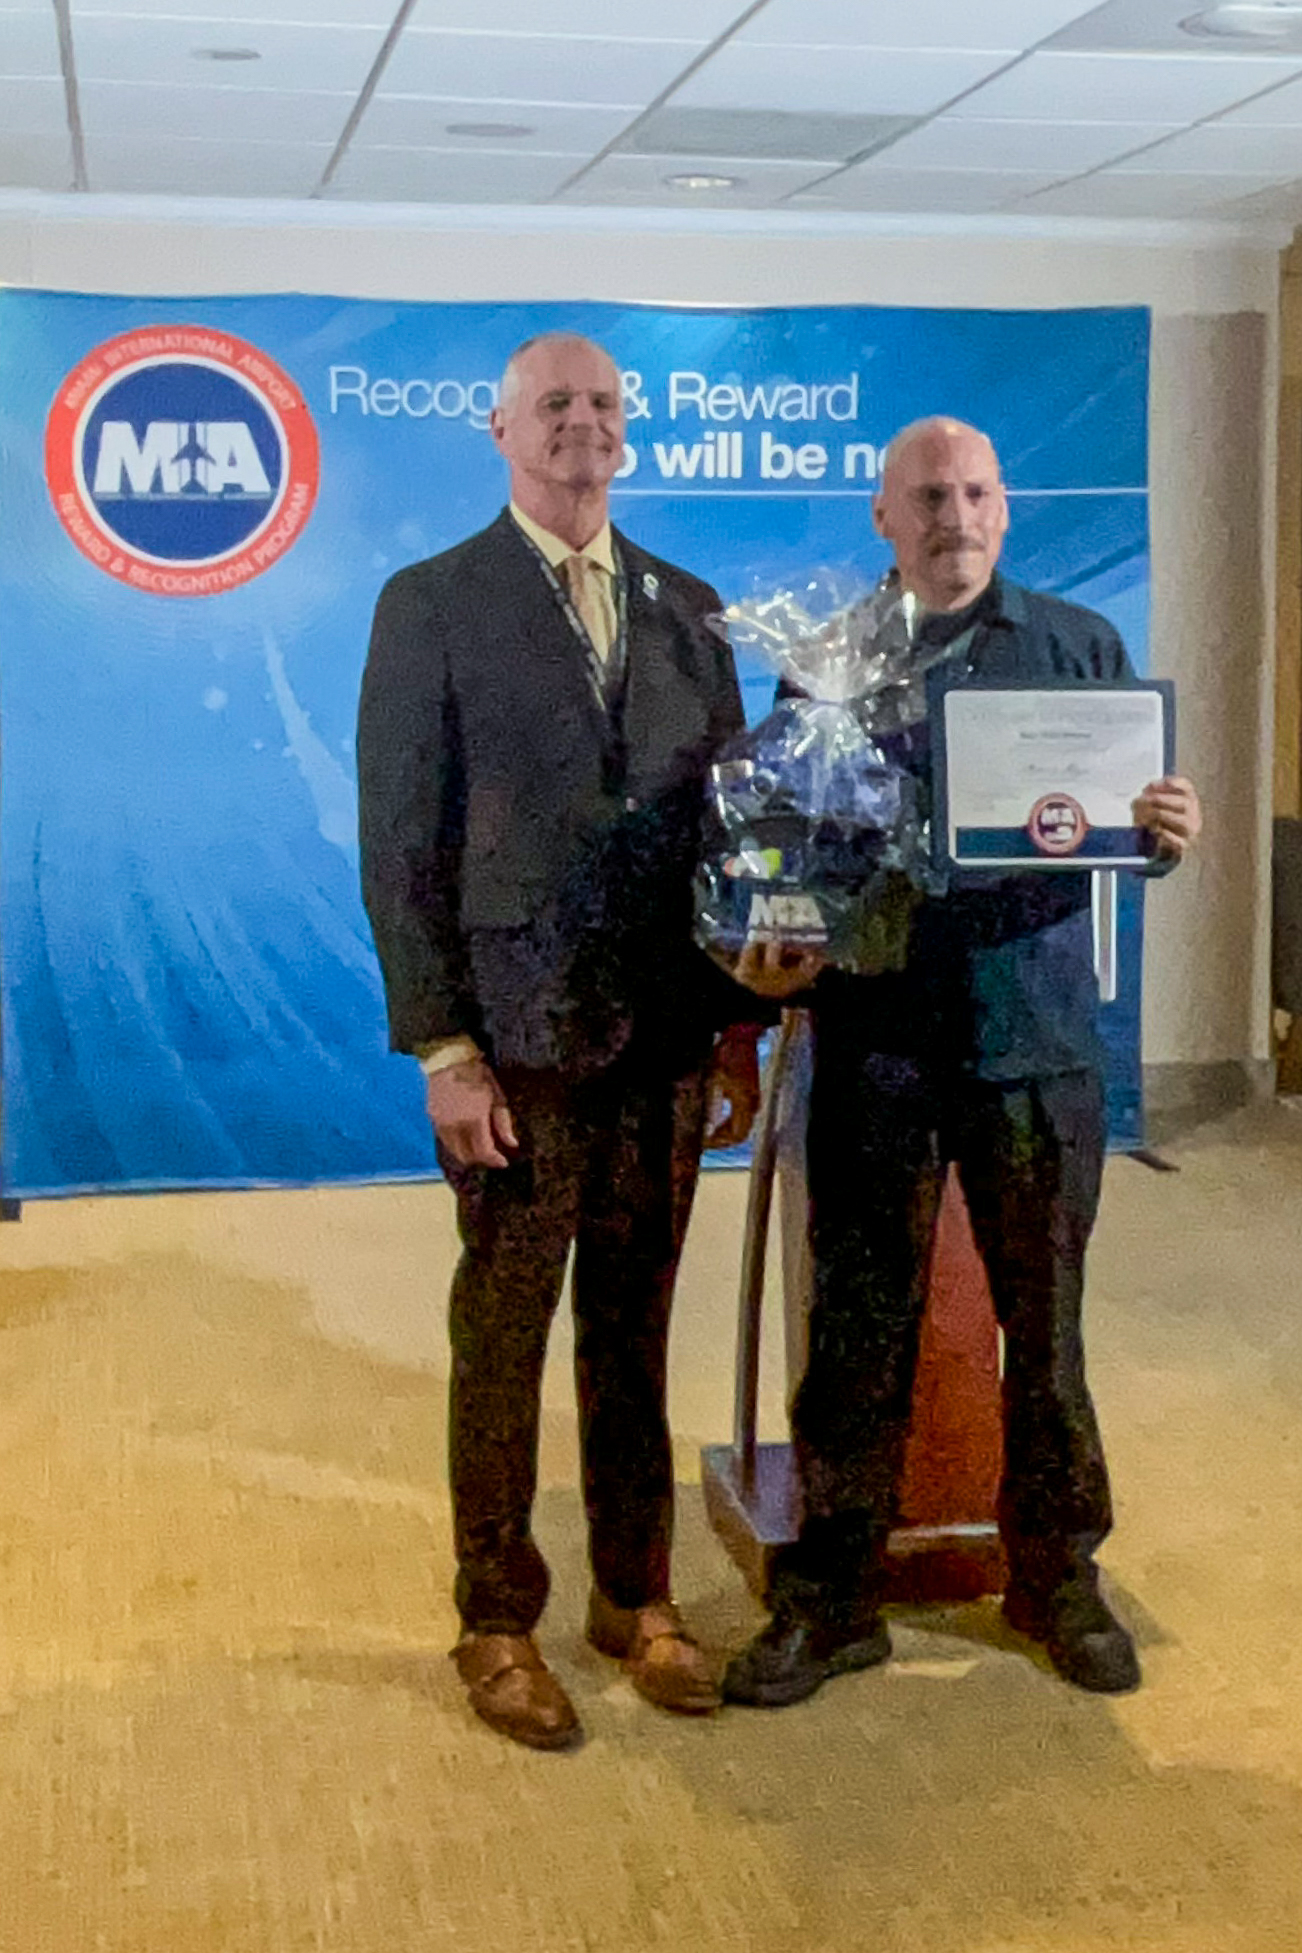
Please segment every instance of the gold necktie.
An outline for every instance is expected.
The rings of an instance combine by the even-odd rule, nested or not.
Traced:
[[[606,575],[601,566],[585,556],[575,554],[565,559],[561,567],[565,582],[576,611],[586,630],[599,659],[605,664],[609,658],[614,632]]]

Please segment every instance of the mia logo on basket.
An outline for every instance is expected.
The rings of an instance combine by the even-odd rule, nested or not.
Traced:
[[[46,421],[46,480],[60,521],[73,543],[106,574],[147,593],[165,596],[208,596],[235,588],[271,568],[297,540],[313,508],[320,474],[317,432],[300,391],[290,377],[258,348],[219,330],[196,326],[161,326],[125,333],[94,348],[64,380]]]
[[[794,939],[804,936],[820,941],[825,940],[828,932],[818,905],[812,896],[805,893],[757,893],[752,894],[748,919],[748,937],[761,941],[783,935]]]

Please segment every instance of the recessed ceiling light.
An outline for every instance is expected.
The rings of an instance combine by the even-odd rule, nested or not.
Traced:
[[[690,192],[701,192],[730,189],[739,186],[742,180],[730,175],[699,173],[684,173],[668,176],[664,180],[668,186]]]
[[[521,138],[536,134],[536,129],[530,126],[506,122],[464,122],[445,126],[445,133],[455,136]]]
[[[241,62],[254,61],[261,58],[258,50],[245,47],[212,47],[192,49],[192,56],[196,59],[217,62]]]
[[[1296,0],[1224,0],[1224,4],[1216,5],[1180,21],[1181,31],[1194,37],[1251,42],[1285,43],[1302,38],[1302,5]]]

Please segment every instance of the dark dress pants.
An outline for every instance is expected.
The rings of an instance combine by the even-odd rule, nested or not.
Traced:
[[[818,1025],[808,1140],[808,1172],[815,1281],[806,1372],[792,1407],[793,1437],[805,1499],[799,1540],[774,1556],[769,1600],[830,1626],[852,1630],[876,1608],[887,1532],[895,1519],[933,1241],[947,1167],[956,1163],[1004,1338],[1003,1402],[1004,1460],[998,1515],[1013,1585],[1043,1598],[1088,1565],[1111,1525],[1109,1486],[1097,1422],[1085,1378],[1081,1316],[1085,1251],[1098,1206],[1105,1139],[1103,1085],[1095,1071],[1077,1071],[1008,1083],[981,1083],[958,1070],[865,1051],[846,1025]]]
[[[694,1191],[705,1105],[702,1071],[680,1078],[626,1053],[596,1074],[578,1080],[558,1071],[501,1068],[498,1073],[521,1147],[507,1169],[466,1169],[441,1159],[456,1196],[463,1251],[451,1291],[450,1468],[457,1564],[455,1599],[467,1630],[530,1632],[544,1609],[549,1585],[547,1566],[532,1536],[542,1376],[549,1330],[572,1246],[576,1376],[584,1488],[594,1582],[617,1607],[638,1607],[668,1595],[674,1470],[665,1406],[667,1336],[673,1285]]]

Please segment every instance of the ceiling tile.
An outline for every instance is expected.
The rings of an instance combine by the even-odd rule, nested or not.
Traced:
[[[38,78],[19,80],[0,79],[0,129],[7,139],[29,136],[60,137],[67,131],[67,110],[64,86],[61,79]]]
[[[1255,59],[1069,54],[1036,54],[967,97],[952,113],[970,117],[1139,122],[1151,119],[1155,103],[1161,105],[1162,119],[1172,122],[1191,121],[1237,102],[1280,78],[1279,63]]]
[[[33,76],[58,76],[62,72],[53,6],[48,4],[38,8],[0,8],[0,75],[8,77]]]
[[[991,52],[909,53],[863,48],[781,48],[737,43],[730,43],[713,56],[674,94],[675,105],[846,113],[918,115],[928,113],[984,79],[1008,57]]]
[[[1219,120],[1227,126],[1262,126],[1302,128],[1302,80],[1289,80],[1282,85],[1229,110]]]
[[[1217,215],[1225,205],[1255,189],[1272,187],[1268,180],[1236,177],[1104,171],[1031,197],[1021,208],[1026,214],[1160,219]]]
[[[239,85],[302,91],[318,89],[357,92],[365,81],[384,38],[380,27],[307,27],[203,20],[145,19],[101,16],[81,18],[73,32],[79,77],[84,80],[147,81],[187,86],[230,82],[237,75]],[[197,59],[194,50],[216,47],[249,47],[258,51],[258,61],[223,63]]]
[[[372,26],[387,32],[400,0],[69,0],[75,36],[80,20],[106,16],[203,20],[218,30],[233,22],[325,26]]]
[[[537,203],[546,200],[576,169],[574,157],[436,152],[428,150],[370,148],[347,153],[327,192],[334,199],[422,203]]]
[[[453,150],[543,151],[576,155],[590,155],[621,134],[638,111],[630,108],[561,105],[502,101],[436,100],[428,97],[376,95],[366,110],[355,139],[359,146],[408,147]],[[533,132],[527,137],[512,138],[499,135],[453,136],[448,128],[469,124],[520,126]]]
[[[1087,10],[1080,0],[980,0],[911,0],[904,6],[897,0],[768,0],[768,5],[738,32],[738,41],[776,45],[829,45],[899,49],[951,49],[1024,50]]]
[[[266,88],[153,86],[146,83],[85,82],[79,90],[83,124],[88,136],[125,137],[147,130],[158,139],[193,139],[218,130],[225,142],[265,141],[334,144],[341,134],[355,99],[351,93],[290,93]]]
[[[655,0],[654,9],[643,0],[474,0],[473,10],[462,0],[419,0],[409,20],[408,29],[477,31],[530,35],[590,36],[624,39],[648,38],[690,41],[702,46],[715,39],[745,12],[750,0]]]
[[[1302,142],[1294,129],[1258,128],[1209,123],[1179,134],[1133,160],[1133,165],[1120,164],[1116,167],[1164,173],[1169,171],[1194,174],[1273,175],[1288,181],[1302,174]]]
[[[644,106],[669,85],[700,52],[694,43],[495,36],[475,33],[453,34],[407,30],[401,38],[382,77],[382,92],[473,100],[500,99]]]
[[[626,152],[663,155],[690,154],[787,160],[803,158],[835,164],[891,141],[915,126],[914,117],[839,115],[815,113],[798,114],[772,110],[718,109],[666,105],[636,124],[620,148]]]
[[[294,198],[308,196],[318,183],[330,153],[329,146],[298,144],[232,144],[220,139],[157,140],[150,136],[100,138],[87,142],[87,167],[90,190],[102,193]]]
[[[1054,180],[1043,171],[873,169],[859,167],[821,184],[816,191],[791,198],[791,209],[834,209],[922,214],[977,214],[1001,209],[1011,201]]]
[[[605,157],[565,194],[564,202],[584,204],[621,204],[691,208],[700,207],[745,208],[768,207],[819,176],[822,166],[816,163],[759,161],[743,158],[664,156],[634,156],[621,154]],[[666,179],[693,174],[731,176],[737,179],[734,187],[689,191],[670,184]]]
[[[14,137],[6,132],[0,135],[0,189],[26,189],[67,191],[73,188],[74,168],[69,136],[41,135]]]
[[[1170,125],[1146,123],[986,120],[950,115],[933,120],[858,166],[863,172],[916,166],[924,169],[1025,170],[1051,174],[1055,179],[1090,169],[1170,134]]]

